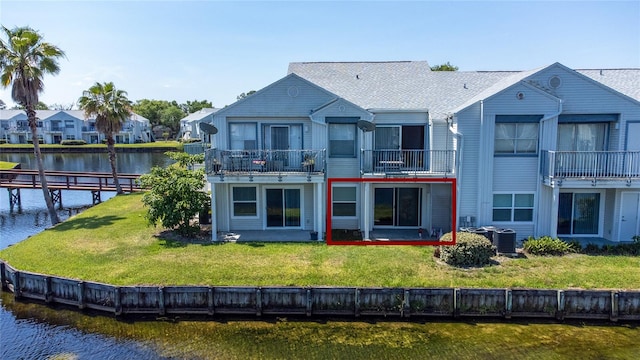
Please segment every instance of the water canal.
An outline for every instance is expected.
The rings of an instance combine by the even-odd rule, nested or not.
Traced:
[[[193,319],[116,319],[112,317],[14,301],[10,293],[2,293],[0,299],[0,359],[209,359],[286,359],[291,358],[314,359],[410,359],[418,358],[495,359],[634,359],[640,357],[640,330],[635,324],[514,322],[505,324],[487,321],[451,322],[447,321],[409,322],[392,322],[385,319],[362,319],[355,321],[332,319],[309,321],[303,318],[269,318],[256,321],[234,318],[216,318],[209,321]],[[7,193],[3,189],[0,193],[0,248],[4,248],[46,228],[49,224],[40,190],[23,191],[22,207],[19,211],[9,212]],[[50,169],[76,171],[110,171],[106,154],[45,154],[45,166]],[[169,160],[161,154],[119,154],[119,172],[144,173],[152,166],[165,166]],[[63,206],[60,215],[65,218],[91,205],[91,193],[63,192]],[[21,162],[24,168],[35,168],[31,154],[0,154],[0,161]],[[105,193],[103,199],[113,196]]]

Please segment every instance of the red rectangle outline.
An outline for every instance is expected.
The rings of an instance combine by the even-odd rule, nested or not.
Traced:
[[[326,236],[326,241],[327,245],[351,245],[368,246],[373,245],[377,246],[382,245],[409,245],[420,246],[425,245],[429,246],[448,245],[456,245],[456,223],[457,215],[456,202],[457,204],[456,178],[328,178],[327,181]],[[331,232],[332,216],[332,187],[333,183],[365,183],[363,182],[374,183],[451,183],[452,215],[452,242],[426,241],[420,239],[412,240],[367,241],[333,241]]]

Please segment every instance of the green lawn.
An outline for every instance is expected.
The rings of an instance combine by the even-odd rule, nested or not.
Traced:
[[[329,246],[317,243],[184,244],[162,240],[155,235],[162,230],[146,226],[145,211],[140,201],[141,193],[115,197],[80,214],[55,227],[1,251],[0,257],[17,269],[119,285],[149,284],[158,285],[284,285],[307,286],[318,285],[382,287],[499,287],[640,289],[640,279],[636,270],[640,267],[640,257],[622,256],[593,256],[578,254],[561,257],[498,258],[499,265],[476,269],[457,269],[438,262],[433,256],[433,247],[405,246]]]
[[[6,170],[13,169],[16,164],[17,166],[17,163],[9,162],[0,161],[0,170]]]

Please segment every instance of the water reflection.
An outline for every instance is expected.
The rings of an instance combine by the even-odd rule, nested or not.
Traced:
[[[78,171],[93,172],[110,172],[111,170],[107,153],[43,153],[43,162],[45,169],[54,170]],[[152,166],[166,166],[169,160],[163,153],[116,153],[116,165],[118,173],[147,173]],[[22,169],[38,169],[33,153],[0,153],[0,161],[20,163]]]
[[[97,333],[90,333],[79,330],[72,326],[66,321],[62,321],[48,312],[56,311],[46,307],[30,304],[15,303],[6,292],[1,294],[0,301],[0,322],[2,326],[0,344],[0,359],[6,360],[15,359],[156,359],[162,358],[151,346],[143,342],[123,339],[117,339]],[[79,317],[84,315],[75,315]]]
[[[41,305],[21,303],[15,303],[8,293],[1,293],[0,304],[0,359],[46,359],[50,358],[71,359],[157,359],[162,357],[144,341],[103,335],[98,321],[95,327],[88,330],[78,325],[84,323],[92,323],[95,318],[67,311],[60,312]],[[9,192],[5,189],[0,189],[0,249],[5,248],[45,229],[51,225],[41,189],[21,189],[21,205],[15,207],[13,211],[9,208]],[[111,172],[107,154],[48,154],[42,154],[45,168],[53,170]],[[147,173],[152,166],[167,166],[172,161],[160,153],[117,154],[118,172],[123,173]],[[62,190],[63,208],[57,210],[60,219],[65,220],[92,205],[92,194],[87,191],[74,191]],[[22,169],[36,169],[37,166],[32,153],[0,153],[0,161],[19,162]],[[115,192],[102,192],[101,197],[104,202],[114,196]]]

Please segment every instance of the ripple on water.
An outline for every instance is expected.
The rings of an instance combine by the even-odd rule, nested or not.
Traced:
[[[0,359],[6,360],[21,359],[163,359],[160,355],[150,347],[140,342],[120,340],[98,334],[85,333],[67,325],[55,325],[31,318],[16,318],[14,314],[3,306],[0,298],[0,321],[2,336],[0,336]]]

